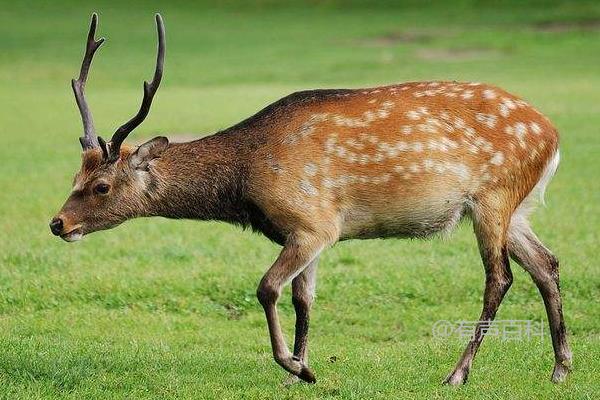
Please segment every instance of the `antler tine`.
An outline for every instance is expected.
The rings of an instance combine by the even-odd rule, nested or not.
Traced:
[[[157,13],[155,17],[156,21],[158,37],[158,45],[156,67],[153,78],[151,82],[144,81],[143,87],[144,93],[142,102],[138,113],[128,121],[117,129],[113,135],[110,142],[110,157],[113,161],[119,158],[120,148],[123,142],[131,132],[145,120],[149,112],[153,98],[159,87],[162,78],[165,50],[165,33],[164,24],[161,15]]]
[[[88,73],[94,54],[104,41],[103,37],[96,41],[95,36],[98,18],[97,14],[93,12],[92,16],[87,41],[85,54],[83,59],[79,76],[77,80],[72,79],[71,84],[81,116],[84,130],[84,136],[80,137],[79,140],[84,151],[99,146],[98,140],[96,136],[91,112],[85,99],[84,91]]]

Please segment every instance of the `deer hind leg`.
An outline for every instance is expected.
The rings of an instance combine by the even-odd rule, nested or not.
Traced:
[[[508,239],[508,245],[510,256],[522,266],[531,276],[543,299],[547,313],[555,358],[555,365],[551,380],[556,383],[564,381],[571,367],[572,359],[572,354],[569,348],[566,337],[566,330],[562,310],[562,304],[559,286],[559,264],[557,258],[544,246],[531,229],[525,217],[516,213],[513,217],[509,228]]]
[[[291,280],[297,277],[316,259],[323,248],[329,244],[328,240],[315,235],[295,234],[290,236],[278,258],[273,265],[262,278],[257,291],[257,296],[264,309],[268,325],[272,348],[275,361],[287,371],[305,381],[312,383],[316,381],[313,373],[298,355],[291,354],[287,346],[282,331],[278,316],[277,303],[284,285]],[[301,320],[301,336],[305,338],[308,325],[308,310],[304,310],[307,318]],[[304,351],[306,343],[303,339],[299,349]]]
[[[315,258],[299,275],[292,280],[292,300],[296,314],[295,335],[293,357],[301,361],[304,365],[308,365],[308,342],[309,314],[314,298],[316,283],[316,271],[319,258]],[[291,374],[284,382],[285,385],[294,384],[300,380],[295,374]]]
[[[485,286],[482,313],[477,323],[472,337],[465,349],[454,370],[447,377],[443,383],[455,385],[466,383],[473,360],[486,332],[486,325],[493,321],[500,304],[512,283],[512,275],[509,264],[506,234],[510,217],[504,211],[497,200],[488,203],[480,202],[473,211],[474,228],[485,270]]]

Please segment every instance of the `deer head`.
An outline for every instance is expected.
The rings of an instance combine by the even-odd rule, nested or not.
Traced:
[[[142,214],[152,194],[153,183],[157,178],[153,173],[150,162],[159,157],[169,144],[165,137],[157,137],[134,149],[122,145],[129,134],[144,121],[149,112],[152,101],[160,84],[162,76],[165,50],[165,32],[162,17],[156,13],[156,21],[158,36],[158,46],[156,67],[153,79],[150,83],[144,81],[142,102],[138,113],[116,130],[109,142],[96,135],[92,116],[84,95],[87,77],[94,54],[104,41],[104,37],[96,41],[95,36],[98,18],[95,12],[92,16],[85,52],[78,79],[73,79],[71,84],[82,119],[84,135],[79,139],[83,150],[81,170],[74,177],[72,192],[59,212],[50,222],[51,232],[67,241],[77,241],[85,234],[113,227],[128,219]]]

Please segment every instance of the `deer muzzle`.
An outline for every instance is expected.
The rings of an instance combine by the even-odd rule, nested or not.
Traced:
[[[49,226],[51,231],[54,235],[59,236],[64,240],[68,242],[71,242],[79,240],[83,237],[83,232],[80,225],[73,225],[68,223],[65,218],[59,215],[53,218],[50,222]]]

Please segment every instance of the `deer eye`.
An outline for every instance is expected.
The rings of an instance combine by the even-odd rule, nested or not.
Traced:
[[[104,195],[108,193],[110,189],[110,187],[108,184],[104,183],[99,183],[94,187],[94,191],[99,194]]]

